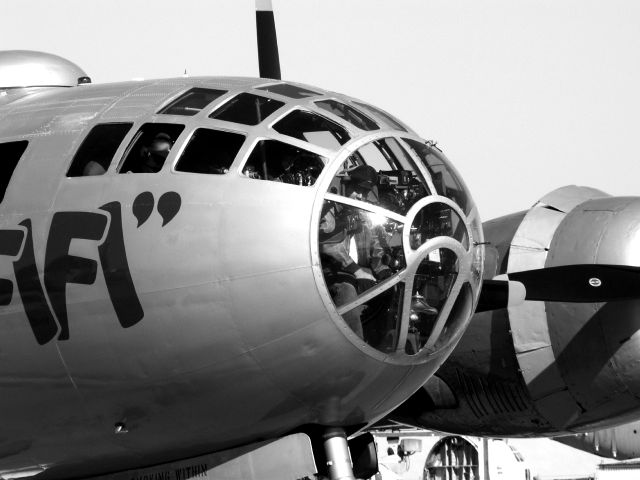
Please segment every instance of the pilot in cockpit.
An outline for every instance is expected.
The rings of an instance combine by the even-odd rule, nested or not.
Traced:
[[[161,169],[172,147],[172,139],[167,133],[160,133],[156,134],[150,144],[142,147],[140,151],[141,161],[138,169],[135,173],[156,173]]]
[[[362,218],[357,208],[333,202],[325,202],[320,228],[320,249],[324,274],[335,304],[339,306],[348,303],[380,281],[389,277],[392,273],[388,265],[383,262],[384,251],[377,233],[367,218]],[[371,202],[375,195],[374,190],[378,181],[378,174],[372,166],[362,165],[350,171],[344,183],[346,197]],[[343,316],[352,329],[362,338],[363,332],[360,317],[365,306],[353,310]]]

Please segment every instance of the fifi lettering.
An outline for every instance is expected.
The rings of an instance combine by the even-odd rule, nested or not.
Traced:
[[[13,262],[16,285],[29,323],[38,344],[43,345],[51,341],[58,334],[58,340],[68,340],[70,336],[67,311],[66,292],[68,284],[92,285],[96,281],[98,266],[102,269],[109,297],[120,325],[124,328],[129,328],[143,319],[144,312],[132,279],[127,258],[122,225],[122,212],[120,202],[114,201],[100,207],[101,212],[64,211],[54,213],[48,235],[45,254],[43,282],[41,281],[35,259],[31,219],[26,219],[19,224],[22,229],[0,230],[0,256],[17,257]],[[168,192],[161,196],[158,202],[158,210],[165,226],[178,213],[181,203],[180,195],[175,192]],[[103,240],[98,246],[99,264],[94,260],[68,254],[73,239]],[[133,203],[134,214],[138,219],[138,228],[141,224],[139,214],[141,208],[150,210],[144,214],[148,219],[155,203],[151,192],[142,192]],[[0,277],[0,306],[9,304],[13,296],[14,286],[11,280]]]

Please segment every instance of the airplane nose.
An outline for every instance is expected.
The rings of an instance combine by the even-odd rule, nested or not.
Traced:
[[[321,281],[326,289],[329,310],[337,313],[336,321],[349,327],[345,333],[357,345],[374,355],[402,363],[421,362],[430,354],[450,346],[469,320],[478,292],[482,266],[482,234],[479,218],[468,190],[444,155],[427,142],[410,139],[394,139],[382,138],[364,145],[354,152],[348,149],[334,161],[338,170],[327,176],[321,188],[322,195],[318,226],[318,250]]]

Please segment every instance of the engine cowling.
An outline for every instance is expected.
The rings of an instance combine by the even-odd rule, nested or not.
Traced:
[[[395,420],[450,432],[496,435],[554,435],[566,432],[580,432],[611,426],[640,416],[640,302],[637,298],[619,301],[583,303],[556,301],[526,301],[519,305],[475,314],[470,326],[451,357],[442,365],[437,375],[392,415]],[[503,274],[580,264],[640,266],[640,197],[613,197],[594,189],[570,186],[561,188],[545,196],[528,211],[514,214],[485,223],[486,251],[485,280]],[[554,279],[558,289],[562,289],[563,279]],[[589,282],[598,287],[599,278],[592,278]]]

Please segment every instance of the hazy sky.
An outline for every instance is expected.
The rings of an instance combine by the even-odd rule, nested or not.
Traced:
[[[567,184],[590,185],[615,195],[640,195],[638,146],[640,119],[640,2],[633,0],[464,1],[436,0],[273,0],[279,39],[283,77],[359,97],[390,111],[428,139],[437,140],[469,185],[484,220],[526,208],[551,189]],[[176,76],[186,71],[192,75],[257,75],[254,0],[56,0],[1,0],[0,49],[35,49],[62,55],[78,64],[97,82]]]

